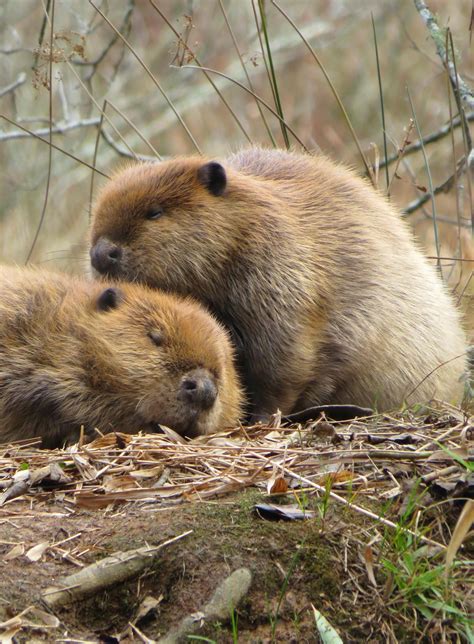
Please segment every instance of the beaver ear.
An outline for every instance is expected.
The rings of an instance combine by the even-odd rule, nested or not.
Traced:
[[[99,311],[108,311],[117,307],[120,302],[122,298],[122,294],[120,290],[116,288],[108,288],[102,291],[97,300],[96,306]]]
[[[226,188],[227,182],[226,172],[223,166],[217,162],[212,161],[203,165],[198,169],[197,176],[200,183],[207,188],[209,192],[215,196],[221,196]]]

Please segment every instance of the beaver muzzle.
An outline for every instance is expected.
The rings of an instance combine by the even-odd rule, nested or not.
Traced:
[[[121,247],[104,237],[100,237],[96,244],[91,248],[90,252],[91,264],[100,274],[110,275],[114,275],[118,273],[123,253]]]
[[[209,410],[214,404],[217,397],[217,388],[213,378],[207,370],[199,368],[187,373],[182,379],[180,385],[177,396],[179,400],[195,408],[202,410]]]

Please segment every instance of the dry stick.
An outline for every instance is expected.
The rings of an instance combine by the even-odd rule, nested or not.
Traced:
[[[156,162],[156,156],[151,156],[139,154],[131,154],[126,150],[118,145],[108,133],[105,129],[101,129],[100,135],[109,146],[121,156],[123,157],[132,159],[136,161],[151,162]]]
[[[407,400],[435,371],[449,363],[450,363],[467,355],[467,351],[443,362],[438,365],[427,374],[410,392],[406,397]]]
[[[467,171],[466,175],[467,181],[471,215],[471,224],[472,230],[474,233],[474,213],[473,190],[471,178],[471,166],[474,165],[473,150],[472,140],[469,128],[466,121],[465,112],[462,106],[460,96],[460,84],[459,75],[457,74],[456,61],[453,39],[450,31],[448,29],[448,33],[452,56],[455,75],[455,88],[453,88],[454,95],[458,109],[461,118],[464,149],[467,162]]]
[[[248,142],[252,145],[253,141],[245,129],[236,113],[234,111],[208,73],[204,73],[206,78],[225,106],[230,113]],[[202,66],[198,58],[188,45],[163,12],[156,5],[153,0],[149,0],[150,3],[178,39],[185,49],[192,57],[196,64],[200,67]]]
[[[417,139],[414,143],[407,144],[404,150],[404,156],[407,156],[421,150],[422,145],[426,146],[431,143],[436,142],[448,135],[455,129],[461,126],[462,124],[460,117],[456,116],[446,124],[431,134],[424,137],[421,141]],[[398,152],[389,156],[387,160],[387,164],[391,164],[399,159],[399,150]],[[467,122],[474,121],[474,112],[471,112],[465,116]],[[380,163],[380,168],[384,168],[385,163],[384,159]]]
[[[246,66],[244,62],[234,33],[223,4],[222,0],[218,0],[227,28],[231,37],[232,41],[248,83],[249,88],[254,92],[254,88]],[[266,119],[262,108],[259,102],[255,98],[255,103],[258,109],[263,122],[273,146],[277,148],[277,144],[274,138],[270,127]]]
[[[41,595],[41,599],[51,607],[64,605],[78,597],[88,596],[112,585],[125,580],[139,573],[150,563],[163,548],[191,534],[194,530],[189,530],[179,535],[167,540],[154,547],[149,546],[123,552],[116,553],[60,580],[61,586],[57,586],[46,589]]]
[[[450,134],[454,175],[454,185],[456,204],[457,229],[458,233],[457,238],[457,251],[462,257],[461,228],[461,217],[459,193],[459,187],[457,178],[457,174],[455,146],[454,130],[451,126]],[[448,59],[446,61],[447,99],[448,97],[449,118],[451,125],[453,121],[453,116],[451,98],[451,89],[449,72],[447,67]],[[456,292],[463,275],[463,268],[461,264],[458,282],[453,289],[453,292]],[[445,42],[446,52],[448,49],[448,38],[449,28],[446,34],[446,44]],[[452,270],[454,270],[455,263]]]
[[[277,111],[283,121],[280,122],[283,139],[285,143],[286,148],[289,149],[290,145],[287,131],[285,126],[284,115],[280,97],[276,74],[273,63],[273,59],[268,35],[267,18],[264,4],[264,0],[258,0],[258,5],[261,24],[261,30],[263,34],[268,61],[268,67],[269,73],[268,77],[273,95],[274,100]],[[259,31],[258,21],[256,25]],[[254,7],[254,0],[252,0],[252,4]]]
[[[397,175],[398,168],[400,163],[402,159],[405,155],[411,133],[414,127],[414,123],[413,119],[410,119],[409,124],[406,130],[406,135],[402,144],[398,151],[396,158],[396,164],[391,178],[387,190],[387,197],[390,197],[391,191],[391,187],[394,180]]]
[[[452,54],[451,61],[445,47],[444,42],[443,31],[438,25],[435,17],[423,0],[414,0],[414,4],[425,24],[435,45],[437,53],[443,65],[447,69],[457,104],[462,126],[465,149],[465,154],[468,161],[468,170],[469,168],[469,160],[472,148],[472,142],[469,130],[467,126],[463,104],[467,106],[471,112],[474,108],[474,92],[467,84],[457,72],[455,54],[452,36],[449,32],[449,37]],[[474,212],[473,203],[472,186],[469,173],[468,174],[468,180],[471,208],[471,223],[474,231]]]
[[[212,69],[200,66],[184,65],[181,68],[205,71],[211,73],[218,75],[237,85],[246,92],[250,94],[273,114],[279,121],[283,120],[275,110],[263,99],[237,80],[230,77],[222,72]],[[289,124],[285,122],[285,126],[288,130],[302,147],[305,152],[308,152],[308,150],[302,141]]]
[[[471,271],[470,275],[464,286],[462,291],[457,300],[457,306],[459,306],[465,293],[467,290],[474,275],[474,271]]]
[[[414,0],[414,4],[430,33],[432,39],[436,47],[437,53],[444,66],[447,59],[447,53],[444,47],[444,33],[437,23],[436,18],[423,0]],[[463,102],[470,110],[474,110],[474,92],[463,80],[457,72],[454,59],[447,63],[447,68],[454,88],[459,84],[459,96]]]
[[[140,130],[137,126],[135,126],[131,120],[116,106],[110,101],[106,102],[117,112],[136,133],[139,137],[150,149],[159,160],[163,160],[159,153],[151,143]]]
[[[386,160],[388,155],[387,148],[387,135],[385,119],[385,111],[383,95],[382,77],[378,49],[377,37],[373,12],[371,12],[371,17],[373,32],[375,50],[378,81],[381,112],[382,127],[384,151],[384,159]],[[387,195],[389,194],[390,178],[389,179],[388,165],[385,163],[386,187]],[[380,168],[380,164],[378,163],[376,168]]]
[[[462,157],[458,162],[457,167],[457,172],[449,177],[444,181],[433,189],[433,194],[436,195],[440,193],[449,191],[454,183],[455,177],[460,175],[464,171],[464,167],[466,163],[466,158]],[[409,203],[402,211],[403,215],[408,215],[416,211],[428,201],[432,196],[430,192],[425,193],[425,194]]]
[[[431,198],[431,202],[433,221],[434,238],[437,257],[437,268],[442,277],[442,273],[439,257],[440,255],[440,244],[438,230],[437,213],[432,177],[429,162],[423,145],[422,148],[422,152],[429,183],[429,194]],[[422,140],[421,132],[415,110],[409,90],[407,85],[406,90],[419,139]]]
[[[290,470],[283,466],[279,466],[287,475],[300,481],[324,494],[329,494],[330,497],[353,510],[370,518],[374,519],[391,528],[410,534],[416,538],[436,547],[446,550],[446,546],[436,541],[422,535],[416,533],[408,528],[399,525],[375,513],[360,506],[354,504],[335,493],[327,490],[325,486],[319,485],[306,478],[296,474]]]
[[[271,0],[272,3],[291,25],[303,41],[315,61],[321,70],[333,94],[351,133],[365,167],[366,171],[372,182],[375,186],[374,180],[373,171],[364,154],[357,136],[340,97],[325,68],[316,53],[302,33],[298,28],[294,22],[289,16],[278,4],[275,0]]]
[[[98,7],[94,3],[92,0],[88,1],[96,11],[100,14],[103,19],[126,45],[129,50],[138,61],[151,79],[166,101],[193,144],[199,154],[202,154],[201,150],[199,146],[182,118],[176,109],[173,103],[166,92],[141,57],[137,53],[128,41],[118,30]]]
[[[99,111],[101,108],[89,90],[72,64],[68,61],[66,61],[69,67],[75,76],[79,83],[95,106]],[[104,118],[119,137],[124,144],[130,152],[134,159],[139,160],[136,154],[116,127],[110,119],[104,114]]]
[[[93,157],[92,165],[95,167],[96,166],[97,158],[100,136],[102,129],[103,121],[103,117],[107,104],[107,100],[104,100],[100,120],[98,125]],[[90,223],[92,212],[92,208],[93,194],[95,174],[94,172],[91,172],[91,177],[89,199],[89,209],[88,218]]]
[[[474,259],[461,258],[453,257],[441,257],[440,255],[439,259],[442,260],[447,260],[457,262],[474,262]],[[437,259],[437,257],[433,256],[427,256],[428,259]]]
[[[85,161],[68,152],[60,147],[36,134],[36,133],[24,127],[3,114],[0,114],[0,118],[2,118],[12,125],[19,128],[25,132],[30,136],[39,140],[49,145],[54,149],[57,150],[72,159],[90,169],[96,172],[105,178],[109,179],[110,177],[106,174],[91,165]]]
[[[114,34],[110,41],[101,53],[97,57],[94,61],[76,60],[73,63],[80,66],[89,66],[95,68],[102,62],[109,51],[118,40],[118,35]],[[125,32],[127,27],[130,25],[130,20],[135,4],[135,0],[130,0],[124,15],[121,26],[119,28],[119,33]],[[94,71],[89,75],[88,80],[89,80],[95,72]]]
[[[30,260],[39,236],[44,220],[48,201],[52,167],[52,114],[53,77],[52,73],[53,65],[53,48],[54,24],[55,0],[50,4],[49,0],[47,8],[42,1],[43,7],[45,14],[45,21],[49,20],[48,9],[51,8],[50,30],[49,65],[49,141],[48,158],[47,181],[42,211],[40,217],[34,237],[28,253],[26,259],[25,263],[28,264]],[[43,27],[40,37],[40,47],[44,34]],[[42,23],[44,28],[45,22]]]
[[[47,5],[44,9],[44,2],[42,2],[44,10],[45,15],[44,15],[40,31],[38,42],[38,48],[35,54],[35,61],[33,67],[34,70],[37,66],[40,52],[43,42],[50,9],[51,0],[47,0]],[[51,49],[52,47],[52,40],[51,42]]]

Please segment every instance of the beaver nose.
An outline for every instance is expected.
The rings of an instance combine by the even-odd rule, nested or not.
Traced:
[[[91,264],[99,273],[106,274],[116,272],[119,267],[122,256],[122,249],[111,241],[105,238],[100,238],[90,251]]]
[[[204,410],[210,409],[216,400],[217,394],[217,388],[213,378],[205,369],[197,369],[185,375],[181,381],[178,394],[178,398],[184,402],[193,404]]]

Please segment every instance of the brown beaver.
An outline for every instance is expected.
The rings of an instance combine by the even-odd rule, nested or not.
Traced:
[[[284,414],[315,404],[348,402],[385,409],[435,396],[451,401],[460,399],[462,387],[459,379],[465,368],[465,338],[457,312],[441,280],[417,248],[405,223],[386,199],[355,173],[322,157],[252,147],[219,162],[199,157],[183,157],[157,164],[137,164],[120,171],[105,185],[95,205],[91,230],[91,263],[99,273],[145,283],[150,286],[195,296],[206,305],[231,329],[238,348],[244,382],[256,415],[275,411],[278,406]]]
[[[91,431],[97,427],[102,433],[117,430],[129,433],[156,428],[156,424],[164,424],[189,437],[236,425],[241,410],[242,394],[233,364],[233,350],[225,330],[198,303],[135,285],[107,285],[38,270],[0,267],[0,442],[40,436],[44,447],[54,447],[77,438],[81,425]]]

